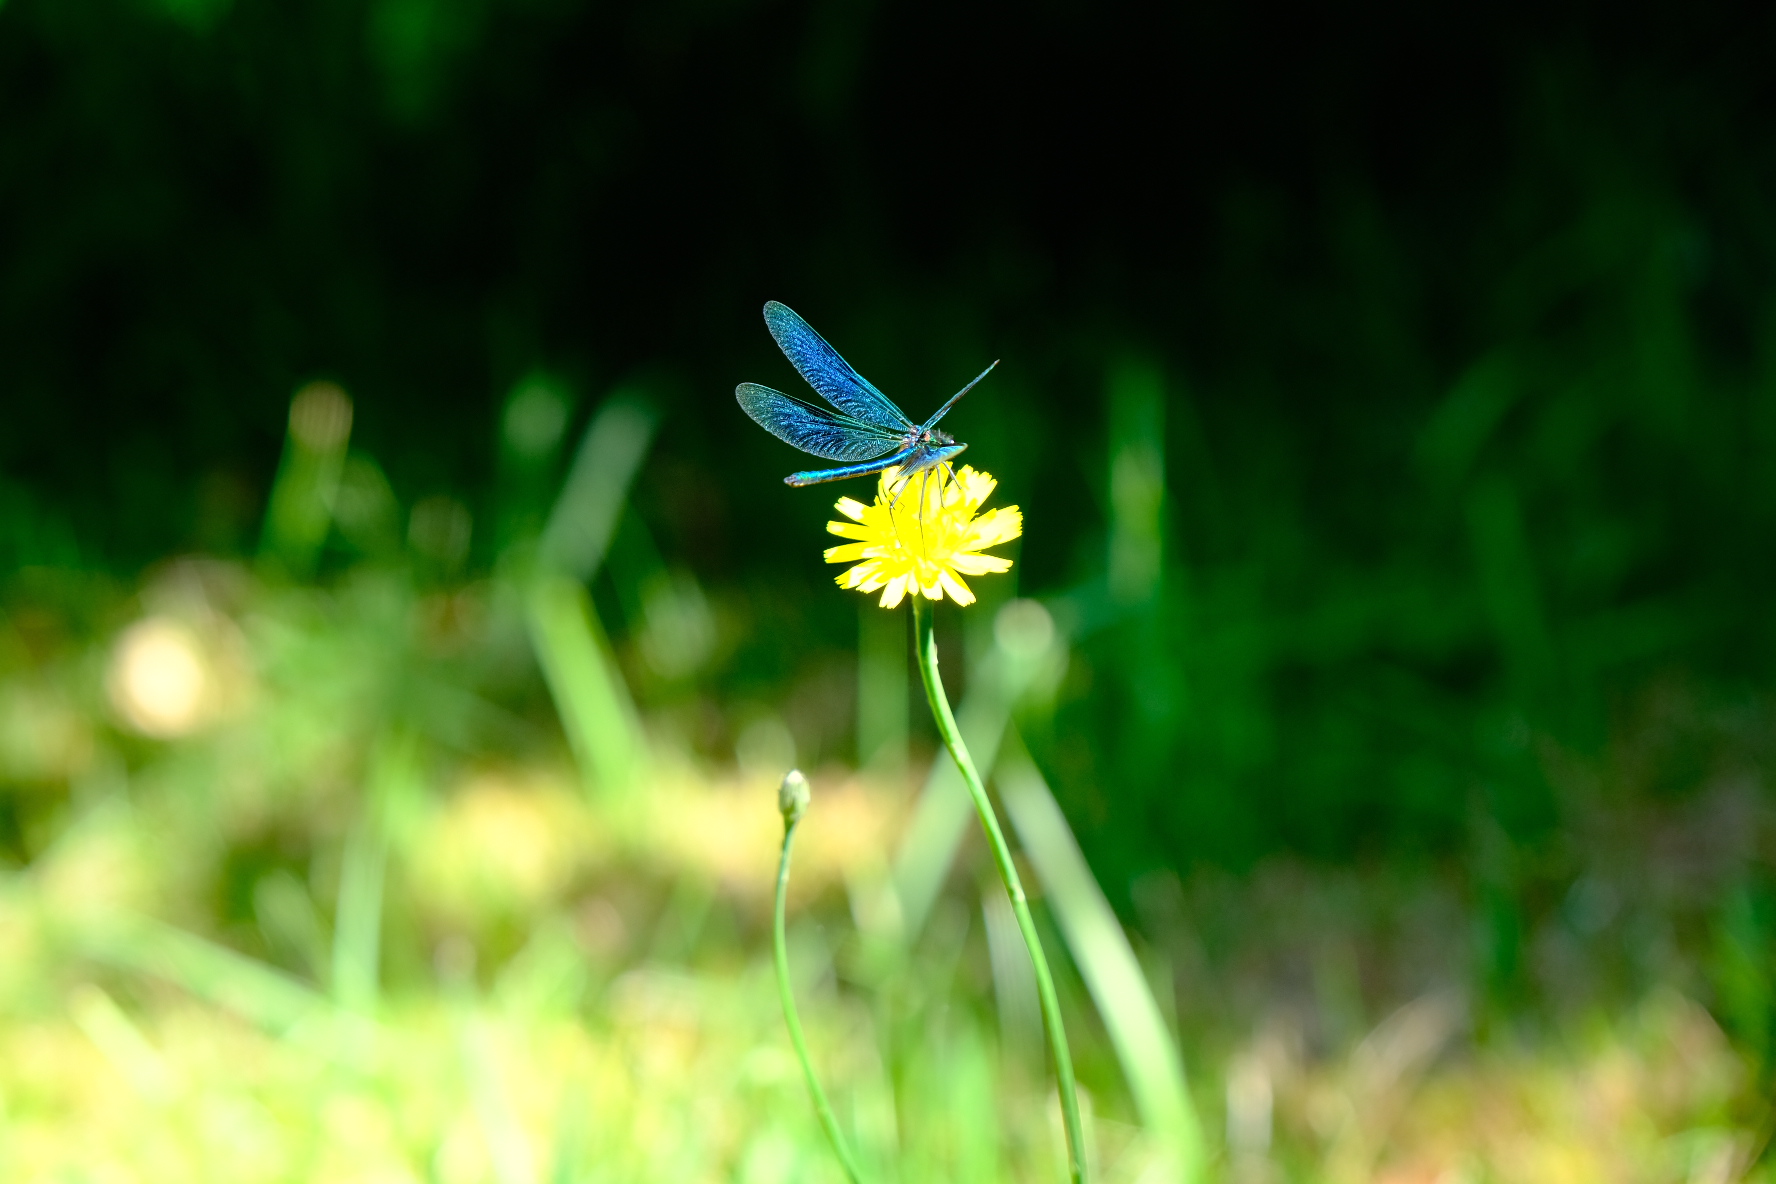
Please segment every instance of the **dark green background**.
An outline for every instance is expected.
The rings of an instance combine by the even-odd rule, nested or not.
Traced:
[[[1103,579],[1112,381],[1121,366],[1157,368],[1166,389],[1167,559],[1160,593],[1082,640],[1052,726],[1031,739],[1107,882],[1204,858],[1239,864],[1281,848],[1323,857],[1468,851],[1491,828],[1535,842],[1575,808],[1549,768],[1604,753],[1662,686],[1698,705],[1602,793],[1682,795],[1763,749],[1711,721],[1766,694],[1772,672],[1771,531],[1776,504],[1774,21],[1713,7],[1188,4],[1157,13],[1092,5],[609,3],[549,0],[6,0],[0,18],[0,566],[104,568],[127,577],[173,552],[253,553],[292,390],[313,377],[337,378],[357,401],[353,445],[378,459],[404,502],[450,490],[476,509],[476,567],[493,562],[498,408],[517,380],[540,366],[578,391],[581,420],[615,387],[638,386],[664,411],[662,436],[637,489],[637,524],[731,609],[743,637],[701,693],[771,699],[854,645],[855,608],[818,561],[830,493],[781,486],[799,458],[741,418],[730,392],[740,379],[793,386],[758,317],[767,297],[792,304],[918,418],[995,356],[1001,369],[947,421],[1029,514],[1018,588],[1042,596]]]

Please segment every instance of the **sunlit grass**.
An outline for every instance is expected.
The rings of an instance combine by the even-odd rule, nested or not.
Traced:
[[[175,568],[143,592],[141,616],[6,683],[25,863],[6,874],[0,918],[0,1172],[14,1180],[490,1182],[837,1179],[781,1029],[764,936],[778,825],[771,781],[661,745],[645,786],[624,796],[588,792],[566,745],[533,720],[506,716],[476,689],[504,628],[497,589],[419,593],[395,576],[364,573],[328,591],[262,588],[243,573],[214,567]],[[1474,1038],[1477,1003],[1448,983],[1389,1016],[1337,991],[1336,959],[1304,1010],[1284,974],[1254,973],[1220,960],[1191,973],[1243,975],[1254,996],[1220,1013],[1212,1000],[1178,1015],[1217,1180],[1729,1181],[1744,1164],[1762,1118],[1755,1071],[1697,1002],[1658,984],[1612,1010],[1586,1009],[1521,1032]],[[1006,1008],[980,897],[953,880],[915,939],[883,901],[911,787],[832,772],[820,777],[798,857],[790,941],[812,1043],[871,1180],[1055,1180],[1062,1174],[1060,1131],[1034,1038]],[[1158,1183],[1167,1164],[1076,974],[1066,994],[1081,1023],[1090,1151],[1098,1179]],[[1238,959],[1290,961],[1289,902],[1415,891],[1309,874],[1173,895],[1183,926],[1248,928]],[[129,698],[144,684],[204,708],[144,717]]]

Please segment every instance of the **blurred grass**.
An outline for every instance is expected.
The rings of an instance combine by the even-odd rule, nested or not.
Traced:
[[[686,711],[686,666],[647,666],[648,589],[668,588],[642,540],[604,586],[629,628],[613,641],[584,582],[627,526],[623,504],[649,430],[626,400],[593,417],[579,454],[608,458],[567,478],[552,507],[507,507],[504,557],[483,577],[456,568],[415,505],[409,530],[321,581],[298,579],[315,534],[268,523],[264,564],[170,560],[134,588],[75,568],[17,576],[6,595],[2,740],[9,864],[0,883],[0,1169],[8,1179],[563,1181],[836,1179],[779,1026],[764,935],[774,862],[780,724],[731,728],[740,759],[713,757],[685,731],[706,706]],[[1115,914],[1021,736],[1062,739],[1061,690],[1094,641],[1154,619],[1154,460],[1135,458],[1110,501],[1113,581],[969,614],[963,728],[998,784],[1057,952],[1088,1099],[1094,1175],[1104,1181],[1719,1181],[1769,1178],[1757,1159],[1768,1124],[1776,895],[1756,869],[1767,810],[1747,777],[1716,776],[1702,796],[1658,792],[1673,760],[1747,771],[1769,722],[1750,706],[1724,712],[1693,684],[1661,683],[1598,760],[1546,756],[1573,823],[1554,852],[1480,821],[1471,863],[1393,861],[1341,870],[1277,860],[1248,875],[1152,873],[1132,885],[1133,924]],[[1062,1151],[1029,994],[947,766],[918,751],[863,769],[822,761],[798,859],[791,942],[815,1052],[872,1180],[1059,1179]],[[341,533],[346,472],[377,471],[339,435],[327,496],[306,463],[286,466],[271,518],[318,498]],[[882,747],[906,743],[874,625],[869,731]],[[1151,379],[1129,370],[1118,416],[1152,417]],[[1512,554],[1508,494],[1475,510]],[[570,513],[578,543],[548,542]]]

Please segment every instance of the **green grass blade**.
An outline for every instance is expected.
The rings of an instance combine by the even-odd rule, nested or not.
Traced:
[[[583,584],[564,575],[537,577],[529,592],[528,617],[533,644],[582,774],[603,796],[618,793],[638,781],[645,755],[640,722]]]
[[[583,777],[603,794],[618,792],[638,779],[645,751],[639,719],[585,587],[602,563],[629,490],[647,450],[655,424],[654,412],[637,398],[620,395],[608,400],[588,427],[539,543],[536,568],[527,588],[527,616],[533,645]]]
[[[362,813],[346,841],[333,941],[332,978],[334,997],[342,1007],[367,1015],[375,1011],[379,990],[383,897],[390,843],[388,817],[391,802],[416,780],[417,747],[411,735],[399,735],[383,742],[373,761]]]
[[[268,505],[261,543],[262,558],[288,575],[300,578],[311,574],[332,522],[333,507],[345,461],[353,413],[351,401],[336,384],[318,381],[302,388],[292,400],[285,448]]]
[[[628,492],[646,454],[655,426],[655,413],[638,398],[621,395],[608,399],[588,428],[540,540],[539,558],[545,570],[563,573],[583,582],[590,580],[602,563]]]
[[[272,1032],[284,1032],[333,1010],[323,996],[282,972],[193,934],[147,918],[114,915],[101,924],[83,928],[73,936],[78,950],[90,959],[125,970],[150,975],[172,983],[198,997],[224,1007]]]
[[[1201,1177],[1203,1153],[1201,1127],[1189,1096],[1182,1059],[1129,940],[1096,881],[1052,793],[1014,734],[1009,738],[995,778],[1014,827],[1106,1027],[1145,1127],[1169,1146],[1179,1180],[1190,1181]]]

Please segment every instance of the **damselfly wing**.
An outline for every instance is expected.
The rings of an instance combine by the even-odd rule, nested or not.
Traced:
[[[998,364],[994,363],[948,400],[925,424],[913,424],[887,396],[860,375],[793,310],[773,300],[764,306],[764,318],[775,341],[803,378],[834,410],[754,383],[742,383],[735,389],[738,403],[753,420],[784,442],[823,459],[846,462],[838,467],[794,473],[784,479],[788,485],[801,486],[872,474],[893,466],[907,476],[944,464],[966,448],[935,426],[954,404]]]

